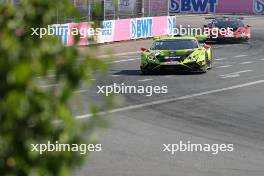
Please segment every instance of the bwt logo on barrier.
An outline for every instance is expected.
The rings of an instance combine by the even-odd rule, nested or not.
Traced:
[[[253,5],[253,12],[256,14],[264,14],[264,0],[254,0]]]
[[[218,0],[170,0],[170,12],[188,12],[205,13],[214,13],[216,12],[216,8],[218,4]]]
[[[167,33],[169,35],[175,35],[176,23],[176,17],[174,16],[170,16],[169,18],[168,16],[168,20]]]
[[[135,19],[131,19],[130,25],[131,23],[130,30],[130,34],[132,39],[142,38],[151,37],[152,37],[153,22],[153,18],[139,18]]]

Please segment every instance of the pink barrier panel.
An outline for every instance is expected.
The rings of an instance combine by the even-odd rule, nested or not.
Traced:
[[[168,30],[167,28],[168,24],[167,16],[163,16],[159,17],[154,17],[153,19],[154,23],[153,28],[153,36],[157,36],[166,35]]]
[[[130,40],[131,39],[130,34],[130,19],[122,19],[120,20],[116,20],[115,22],[114,37],[114,41]]]
[[[114,41],[118,41],[135,39],[146,38],[156,36],[164,35],[168,34],[169,26],[169,22],[171,19],[166,16],[162,16],[158,17],[153,17],[137,18],[121,20],[116,20],[115,22],[114,37]]]
[[[88,45],[89,43],[88,38],[91,37],[90,34],[91,33],[90,31],[91,25],[87,22],[83,22],[81,23],[69,23],[68,41],[67,44],[69,46],[74,44],[74,35],[77,35],[77,31],[80,35],[80,39],[78,43],[78,45],[83,46]]]
[[[117,20],[103,21],[103,25],[100,33],[94,33],[91,31],[95,31],[88,22],[76,23],[72,23],[60,25],[64,28],[67,33],[63,35],[59,35],[64,43],[69,46],[74,45],[74,37],[80,33],[80,39],[78,45],[83,46],[89,44],[89,39],[93,38],[98,43],[103,43],[115,41],[120,41],[136,39],[145,38],[156,36],[167,35],[167,34],[171,35],[173,30],[176,25],[176,16],[167,17],[169,16],[161,16],[159,17],[149,17],[141,18],[125,19]]]

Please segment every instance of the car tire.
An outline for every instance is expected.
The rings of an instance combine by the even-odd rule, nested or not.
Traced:
[[[201,73],[206,73],[208,68],[207,64],[202,67],[201,68]]]
[[[213,61],[211,61],[213,60],[209,61],[208,66],[208,70],[211,70],[213,67]]]
[[[201,69],[205,72],[209,69],[210,69],[211,63],[208,58],[208,56],[206,53],[205,58],[206,63],[204,67],[204,68]]]

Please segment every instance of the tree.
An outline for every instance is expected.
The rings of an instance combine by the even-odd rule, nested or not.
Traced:
[[[0,175],[69,175],[72,167],[79,164],[83,161],[84,157],[77,152],[48,152],[41,155],[36,152],[32,152],[32,144],[40,144],[49,142],[54,143],[58,142],[69,144],[79,144],[85,142],[90,143],[93,130],[101,121],[96,114],[99,108],[94,106],[90,109],[94,115],[88,123],[82,124],[75,120],[69,104],[69,99],[73,96],[73,91],[79,87],[81,82],[90,80],[91,76],[97,71],[106,69],[106,65],[96,58],[87,54],[79,53],[77,45],[69,47],[64,46],[56,37],[47,35],[42,38],[32,34],[32,28],[46,28],[48,25],[56,22],[56,15],[58,11],[66,13],[65,15],[78,17],[78,14],[72,5],[68,0],[51,1],[43,0],[22,0],[19,5],[15,7],[11,5],[1,4],[0,11]],[[40,86],[36,77],[46,78],[51,70],[55,75],[54,84],[59,84],[60,86],[49,89],[45,89]],[[85,139],[83,135],[84,130],[88,130]]]

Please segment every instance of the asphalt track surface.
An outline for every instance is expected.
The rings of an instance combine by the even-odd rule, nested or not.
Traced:
[[[222,44],[214,44],[214,62],[213,69],[204,74],[195,74],[141,75],[139,69],[139,53],[132,53],[116,56],[107,76],[94,79],[95,85],[110,85],[114,83],[129,85],[139,85],[168,86],[168,93],[155,95],[148,97],[143,95],[131,94],[119,96],[125,101],[107,116],[111,126],[99,136],[98,141],[103,147],[103,152],[92,153],[88,162],[82,168],[77,168],[73,175],[88,176],[264,176],[264,170],[264,45],[263,17],[253,17],[246,20],[253,26],[253,37],[248,43]],[[221,152],[216,155],[206,152],[177,152],[173,155],[167,152],[163,152],[163,144],[176,144],[181,141],[203,144],[214,144],[229,143],[234,144],[234,152]],[[98,89],[95,86],[89,89],[85,87],[77,93],[83,102],[89,104],[91,98],[95,102],[101,98],[97,93]],[[84,121],[89,118],[89,111],[85,108],[81,108],[77,103],[73,107],[76,113],[77,118]],[[197,17],[190,17],[186,19],[180,19],[186,23],[193,23],[200,25],[205,22]],[[142,41],[147,45],[151,41]],[[125,47],[141,47],[128,45]]]

